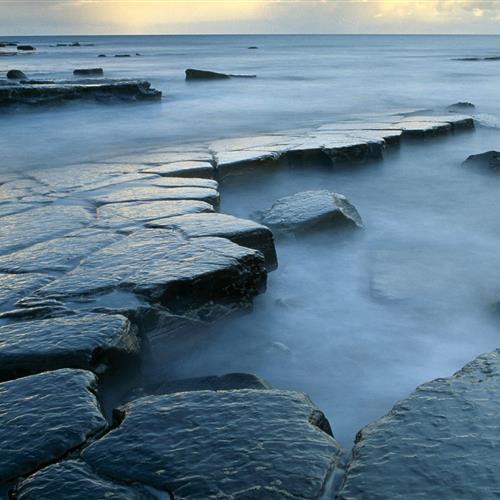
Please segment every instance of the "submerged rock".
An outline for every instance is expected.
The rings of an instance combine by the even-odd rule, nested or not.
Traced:
[[[362,429],[358,434],[353,454],[339,498],[343,500],[357,500],[361,498],[369,498],[375,500],[421,498],[431,499],[456,498],[497,498],[500,494],[500,479],[498,461],[498,450],[500,446],[500,436],[498,430],[498,395],[500,391],[500,350],[478,357],[450,378],[438,379],[420,386],[414,393],[399,403],[384,417]]]
[[[151,88],[150,82],[137,80],[103,80],[97,84],[93,81],[82,81],[38,82],[33,81],[23,82],[16,84],[0,86],[0,106],[27,104],[28,105],[37,105],[84,99],[132,101],[145,100],[161,100],[161,92]]]
[[[267,269],[275,269],[277,266],[277,259],[272,232],[266,227],[253,221],[239,218],[229,215],[218,213],[196,213],[156,220],[147,224],[148,227],[177,229],[190,238],[212,236],[223,237],[243,246],[261,251],[265,258]]]
[[[92,68],[88,69],[75,69],[72,73],[76,76],[90,76],[88,75],[95,76],[103,76],[104,72],[102,68]]]
[[[455,112],[463,112],[464,110],[468,111],[472,111],[475,109],[475,105],[469,102],[458,102],[451,105],[450,105],[446,108],[448,111]]]
[[[232,74],[220,73],[211,71],[192,69],[187,69],[185,73],[186,73],[186,80],[221,80],[233,78],[254,78],[257,76],[255,75]]]
[[[30,45],[17,45],[17,50],[20,51],[35,51],[36,49],[36,48]]]
[[[497,172],[500,170],[500,152],[493,150],[478,154],[471,155],[464,161],[463,165],[469,167],[478,167]]]
[[[89,371],[64,369],[21,378],[0,384],[0,440],[2,451],[0,455],[0,485],[23,475],[30,473],[59,458],[81,445],[90,437],[104,430],[108,426],[101,412],[95,395],[96,385],[96,376]]]
[[[282,198],[276,201],[270,209],[257,214],[261,222],[272,229],[286,233],[294,233],[308,231],[335,224],[345,224],[359,227],[363,226],[362,220],[356,209],[345,196],[324,190],[319,191],[306,191]]]
[[[116,315],[90,314],[82,316],[73,316],[40,320],[18,322],[0,327],[0,379],[5,380],[29,374],[62,368],[82,368],[99,372],[127,361],[134,356],[138,355],[139,345],[135,330],[125,317]]]
[[[266,276],[263,256],[257,251],[243,247],[223,238],[186,238],[178,231],[163,229],[144,229],[136,232],[125,238],[94,253],[84,260],[73,270],[57,279],[38,292],[40,296],[63,299],[83,295],[89,295],[117,290],[127,290],[144,297],[149,301],[161,303],[173,312],[193,309],[211,301],[246,303],[265,288]]]
[[[116,415],[123,421],[117,428],[84,450],[81,456],[99,476],[128,483],[138,482],[169,494],[177,499],[242,498],[257,498],[276,499],[289,498],[316,499],[324,492],[331,475],[335,473],[341,452],[340,446],[331,435],[327,420],[304,394],[272,390],[239,390],[235,391],[202,391],[141,398],[122,408]]]
[[[14,69],[7,71],[7,78],[9,79],[16,80],[20,80],[27,79],[27,76],[20,70]]]

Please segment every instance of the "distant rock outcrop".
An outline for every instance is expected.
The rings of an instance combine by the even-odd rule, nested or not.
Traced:
[[[187,69],[185,73],[186,73],[186,80],[223,80],[233,78],[255,78],[257,75],[232,74],[221,73],[210,71],[194,69]]]
[[[27,77],[24,72],[20,71],[22,70],[12,69],[14,70],[9,70],[7,73],[7,77],[8,79],[17,80],[22,80],[27,79]]]

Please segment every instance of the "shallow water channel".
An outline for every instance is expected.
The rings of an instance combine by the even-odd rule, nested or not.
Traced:
[[[500,288],[500,177],[460,166],[469,154],[499,148],[500,130],[480,128],[475,131],[418,143],[406,143],[389,151],[383,161],[332,168],[320,164],[272,170],[264,175],[246,175],[223,185],[221,211],[250,219],[256,210],[267,208],[279,197],[310,189],[327,189],[345,194],[358,209],[366,225],[363,230],[326,230],[296,239],[290,238],[277,240],[279,268],[269,276],[267,292],[256,299],[253,312],[235,316],[214,325],[198,346],[168,367],[168,376],[188,377],[235,372],[253,372],[267,379],[274,387],[305,391],[329,417],[335,436],[348,447],[360,428],[389,411],[393,404],[410,393],[418,385],[437,377],[448,376],[479,354],[499,347],[500,321],[492,305]]]

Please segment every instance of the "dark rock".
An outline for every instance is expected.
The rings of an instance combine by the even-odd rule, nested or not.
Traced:
[[[213,236],[226,238],[240,245],[261,251],[265,258],[266,262],[266,267],[270,270],[277,268],[277,259],[272,232],[266,227],[253,221],[234,217],[230,215],[218,213],[197,213],[155,220],[146,224],[147,227],[176,229],[180,231],[189,238]]]
[[[157,500],[160,495],[155,495],[153,489],[147,489],[138,484],[130,485],[120,484],[99,476],[84,462],[80,460],[70,460],[51,465],[36,473],[20,483],[17,490],[17,500],[52,500],[56,499],[73,500],[91,499],[100,500]]]
[[[100,54],[96,57],[100,58],[104,58],[108,56],[105,54]]]
[[[17,301],[22,298],[39,289],[50,282],[52,278],[46,275],[37,273],[7,274],[0,273],[0,310],[4,311],[12,308]]]
[[[469,156],[462,165],[469,167],[478,167],[482,168],[496,172],[500,169],[500,152],[492,150],[482,153]]]
[[[9,70],[7,73],[7,78],[9,79],[18,80],[22,80],[27,79],[27,77],[23,72],[19,70],[13,69],[14,70]]]
[[[484,57],[484,59],[482,60],[489,61],[496,61],[500,60],[500,56],[487,56],[489,57]]]
[[[102,101],[110,101],[114,100],[125,101],[161,100],[161,92],[151,88],[151,84],[145,81],[131,80],[104,80],[98,83],[91,81],[78,81],[46,82],[38,83],[34,81],[29,81],[20,85],[14,85],[0,86],[0,106],[27,104],[25,105],[38,105],[85,99],[92,99]]]
[[[88,369],[99,373],[127,361],[138,354],[139,344],[135,330],[125,317],[116,315],[90,314],[82,316],[73,316],[31,321],[18,322],[0,327],[0,381],[40,372],[62,368],[79,368]]]
[[[186,238],[178,231],[163,229],[146,229],[137,232],[91,255],[72,271],[57,279],[40,291],[37,295],[53,298],[63,298],[107,292],[114,290],[128,290],[152,302],[161,303],[173,312],[194,309],[212,301],[226,303],[248,303],[254,296],[265,288],[266,276],[263,256],[258,252],[241,246],[222,238]]]
[[[3,41],[1,41],[0,44],[0,48],[9,47],[15,47],[19,44],[17,42]]]
[[[81,46],[80,42],[73,42],[70,44],[69,45],[73,47],[77,47]]]
[[[248,49],[251,50],[256,50],[260,48],[257,46],[249,46]]]
[[[115,54],[115,56],[113,57],[120,58],[128,58],[132,56],[129,54]]]
[[[0,458],[0,485],[22,475],[28,474],[57,459],[84,443],[91,437],[104,430],[107,425],[95,396],[96,384],[96,376],[89,371],[64,369],[30,376],[0,384],[0,440],[2,451]]]
[[[464,110],[469,111],[471,111],[475,109],[475,105],[469,102],[458,102],[451,105],[446,108],[448,111],[455,112],[463,112]]]
[[[104,73],[102,68],[92,68],[88,69],[75,69],[72,73],[76,76],[86,76],[90,75],[97,76],[103,76]]]
[[[35,51],[36,49],[36,48],[30,45],[18,45],[17,48],[18,51]]]
[[[220,73],[209,71],[193,69],[187,69],[185,73],[186,73],[186,80],[220,80],[234,78],[255,78],[257,75],[241,75]]]
[[[314,499],[327,492],[330,476],[335,473],[342,450],[335,439],[318,427],[320,412],[305,395],[286,391],[239,390],[187,392],[171,395],[141,398],[120,409],[115,416],[122,421],[119,427],[85,449],[81,456],[99,476],[129,484],[137,482],[170,494],[172,498],[184,499],[231,498],[255,498],[278,499],[289,498]]]
[[[232,373],[220,376],[211,376],[173,380],[146,386],[136,393],[136,400],[137,396],[169,394],[183,392],[202,391],[206,390],[217,391],[242,390],[243,389],[267,390],[272,389],[271,385],[266,381],[252,374],[240,373]]]
[[[396,405],[388,414],[359,432],[357,437],[352,460],[347,469],[346,477],[338,498],[345,500],[356,500],[368,497],[373,500],[423,498],[430,499],[459,498],[463,499],[482,498],[497,498],[500,493],[500,478],[498,466],[498,451],[500,444],[498,429],[498,395],[500,391],[500,349],[477,358],[451,377],[432,381],[421,386],[407,398]]]
[[[456,58],[452,60],[461,61],[479,61],[484,59],[480,57],[464,57],[462,58]]]
[[[363,226],[362,220],[354,206],[342,195],[324,190],[319,191],[306,191],[282,198],[276,201],[270,209],[257,214],[262,223],[274,230],[286,233],[295,233],[318,229],[318,228],[340,223],[359,227]]]

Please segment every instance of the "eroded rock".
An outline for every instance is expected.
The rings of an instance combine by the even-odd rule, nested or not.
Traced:
[[[226,238],[240,245],[261,251],[265,258],[267,269],[275,269],[277,266],[277,259],[272,232],[266,227],[253,221],[239,218],[230,215],[217,213],[197,213],[162,219],[158,219],[147,224],[148,227],[177,229],[189,238],[213,236]]]
[[[399,403],[384,417],[360,431],[357,437],[352,459],[339,498],[345,500],[369,498],[374,500],[420,498],[432,499],[455,498],[496,498],[500,493],[500,480],[497,451],[500,445],[500,436],[498,432],[498,393],[500,389],[500,349],[491,353],[480,356],[450,378],[438,379],[422,385],[407,398]]]
[[[261,222],[275,231],[286,233],[298,233],[317,229],[322,227],[340,224],[345,224],[359,227],[363,226],[362,220],[355,208],[345,196],[324,190],[319,191],[306,191],[282,198],[276,201],[270,209],[257,214]]]
[[[90,314],[81,316],[72,316],[14,323],[0,327],[0,380],[6,380],[29,374],[62,368],[81,368],[99,372],[124,362],[139,354],[139,344],[135,330],[125,317],[116,315]]]
[[[336,467],[341,451],[340,446],[327,432],[326,419],[304,394],[285,391],[240,390],[236,391],[211,391],[187,392],[170,395],[146,397],[133,402],[121,409],[120,416],[123,420],[119,427],[85,449],[81,456],[98,474],[114,480],[141,483],[169,493],[177,499],[226,498],[316,499],[324,492],[325,485]]]
[[[0,459],[0,485],[23,475],[28,474],[53,461],[86,442],[88,438],[104,430],[107,425],[95,396],[96,380],[95,375],[88,371],[64,369],[21,378],[0,384],[0,441],[2,448]]]

